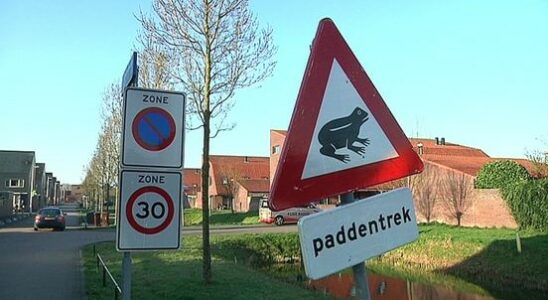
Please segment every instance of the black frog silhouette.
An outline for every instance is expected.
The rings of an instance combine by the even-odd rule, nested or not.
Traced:
[[[367,138],[362,138],[358,137],[361,127],[368,119],[368,113],[357,106],[350,115],[332,120],[326,123],[320,130],[318,136],[318,140],[322,146],[319,151],[324,155],[346,163],[350,161],[350,156],[347,154],[339,154],[335,153],[337,149],[346,148],[354,152],[363,157],[366,151],[365,148],[370,144],[370,140]],[[353,145],[356,142],[364,146],[365,147]]]

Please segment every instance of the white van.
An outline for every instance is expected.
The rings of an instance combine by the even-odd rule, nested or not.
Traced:
[[[267,223],[274,223],[279,226],[284,224],[293,223],[297,223],[300,218],[308,215],[316,213],[322,211],[315,204],[311,203],[307,206],[303,207],[297,207],[289,208],[285,210],[275,212],[271,211],[268,205],[268,201],[264,199],[260,202],[259,215],[260,222]]]

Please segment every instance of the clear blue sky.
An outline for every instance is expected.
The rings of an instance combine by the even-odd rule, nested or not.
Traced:
[[[238,127],[213,139],[212,154],[269,156],[269,129],[287,129],[308,56],[310,44],[320,19],[327,16],[333,19],[408,136],[432,137],[443,136],[447,141],[480,148],[493,157],[523,157],[527,149],[545,150],[548,134],[548,1],[474,1],[313,1],[255,1],[251,5],[261,24],[268,24],[274,29],[278,64],[273,76],[257,87],[238,92],[231,117]],[[119,81],[129,59],[139,25],[133,15],[140,8],[149,9],[150,1],[22,1],[9,0],[0,2],[0,55],[1,127],[0,150],[35,150],[38,162],[45,162],[47,170],[54,173],[64,183],[79,183],[83,177],[83,167],[92,155],[100,129],[101,94],[110,82]],[[201,140],[199,132],[189,132],[185,147],[185,167],[200,167]]]

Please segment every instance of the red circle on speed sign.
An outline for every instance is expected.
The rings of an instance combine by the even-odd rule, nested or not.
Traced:
[[[174,213],[174,208],[173,201],[169,194],[164,190],[158,187],[154,186],[148,186],[139,189],[132,194],[129,199],[126,205],[126,214],[129,224],[137,231],[144,234],[155,234],[160,232],[167,228],[170,224],[173,219]],[[154,193],[160,195],[167,203],[167,216],[163,222],[159,225],[155,227],[148,228],[140,225],[136,220],[133,214],[133,205],[139,197],[146,193]]]

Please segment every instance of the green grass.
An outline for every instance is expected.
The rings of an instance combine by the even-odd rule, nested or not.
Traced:
[[[145,252],[132,254],[133,266],[132,277],[132,299],[332,299],[318,293],[271,278],[265,274],[244,265],[221,259],[215,256],[213,260],[213,282],[207,285],[202,281],[201,239],[197,237],[186,237],[184,241],[183,249],[179,251],[165,252]],[[111,283],[107,283],[107,287],[102,287],[101,274],[96,268],[96,262],[93,256],[93,249],[91,245],[83,249],[87,293],[90,299],[113,299],[113,287]],[[115,251],[113,242],[99,243],[96,248],[111,271],[120,284],[122,254]]]
[[[489,295],[503,299],[548,299],[548,233],[525,231],[520,232],[522,253],[516,251],[516,231],[508,229],[461,228],[452,226],[435,224],[419,226],[420,236],[417,241],[389,252],[379,257],[368,261],[368,267],[372,272],[422,283],[439,285],[476,294]],[[135,277],[140,286],[163,285],[160,281],[165,280],[178,287],[203,289],[184,299],[240,299],[237,291],[246,289],[246,293],[241,299],[267,299],[273,294],[262,292],[261,297],[254,298],[253,293],[261,293],[263,285],[272,284],[273,289],[286,289],[282,282],[292,282],[296,286],[303,285],[296,275],[304,273],[298,265],[276,264],[299,256],[298,238],[296,233],[221,235],[210,237],[215,258],[213,265],[214,283],[210,286],[204,286],[201,280],[201,239],[197,237],[185,237],[182,251],[135,254]],[[100,252],[105,254],[114,268],[114,273],[119,275],[121,255],[114,252],[114,243],[102,244]],[[216,294],[212,291],[224,288],[223,282],[233,280],[249,283],[246,287],[230,286],[226,294]],[[90,279],[88,272],[97,272],[87,267],[86,274],[88,281],[100,282],[98,278]],[[160,298],[177,298],[173,292],[168,292]],[[96,292],[97,288],[92,288],[91,296]],[[89,257],[89,246],[84,253]],[[289,299],[298,297],[289,293]],[[190,280],[190,284],[178,282]]]
[[[210,217],[210,225],[247,225],[260,224],[259,219],[258,212],[234,213],[228,210],[212,210]],[[184,222],[185,226],[199,225],[202,224],[202,209],[184,209]]]
[[[516,231],[508,229],[492,229],[466,228],[435,224],[435,225],[420,225],[420,238],[415,242],[394,250],[378,258],[370,260],[369,265],[373,270],[382,273],[393,273],[412,280],[458,287],[465,290],[483,294],[490,294],[494,296],[508,298],[508,290],[520,298],[522,294],[520,290],[536,290],[548,294],[548,234],[540,232],[528,231],[520,232],[522,252],[518,254],[516,246]]]

